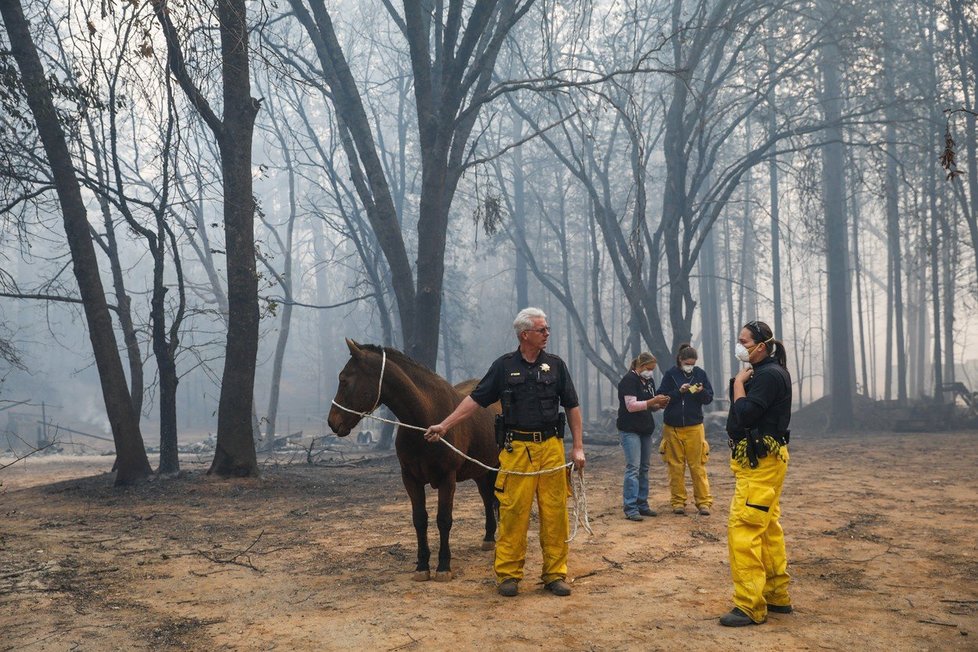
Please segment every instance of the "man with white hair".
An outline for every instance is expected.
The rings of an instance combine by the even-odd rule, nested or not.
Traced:
[[[500,401],[503,407],[504,439],[499,457],[500,471],[494,488],[499,502],[499,524],[494,567],[499,595],[515,597],[523,575],[532,498],[537,497],[543,558],[542,580],[546,589],[555,595],[566,596],[572,592],[566,581],[568,550],[567,477],[563,471],[534,475],[515,475],[507,472],[531,473],[562,467],[565,463],[563,440],[565,417],[573,438],[571,457],[577,469],[585,466],[581,413],[577,394],[564,360],[545,351],[550,332],[546,315],[541,309],[531,307],[521,310],[513,321],[519,344],[518,349],[497,359],[475,389],[439,424],[431,426],[424,435],[427,441],[436,441],[453,426],[467,418],[479,408]]]

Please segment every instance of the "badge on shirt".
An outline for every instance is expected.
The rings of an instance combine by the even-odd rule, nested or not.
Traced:
[[[550,370],[550,365],[546,363],[543,363],[540,367],[541,371],[545,373],[549,372]]]

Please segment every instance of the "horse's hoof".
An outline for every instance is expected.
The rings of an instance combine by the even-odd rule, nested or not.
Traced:
[[[413,576],[413,580],[419,582],[428,581],[430,578],[430,570],[425,570],[423,571],[416,571]]]
[[[486,551],[495,549],[495,541],[492,541],[486,540],[482,542],[481,549]]]
[[[452,571],[448,570],[449,571],[436,571],[435,576],[435,582],[446,582],[452,580],[453,576]]]

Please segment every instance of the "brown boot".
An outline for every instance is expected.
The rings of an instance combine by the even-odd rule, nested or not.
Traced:
[[[550,591],[554,595],[563,597],[571,594],[571,588],[563,579],[557,579],[545,585],[546,590]]]
[[[518,592],[518,581],[511,578],[505,580],[497,586],[497,590],[498,594],[505,597],[515,597]]]

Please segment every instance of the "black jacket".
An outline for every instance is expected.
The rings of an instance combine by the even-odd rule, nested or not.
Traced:
[[[510,410],[503,409],[507,428],[526,430],[538,430],[556,425],[559,412],[558,406],[563,406],[566,410],[579,406],[579,399],[564,360],[543,350],[533,363],[527,362],[518,349],[498,358],[470,395],[480,406],[486,407],[498,400],[503,401],[503,392],[509,392]]]
[[[704,420],[702,406],[711,403],[714,397],[714,391],[705,371],[698,366],[694,366],[692,373],[687,375],[677,365],[666,372],[660,385],[657,394],[669,396],[671,402],[664,408],[663,423],[673,427],[682,427],[701,424]],[[694,393],[680,393],[680,387],[684,384],[696,384],[701,382],[703,386],[701,391]]]
[[[650,435],[654,433],[655,425],[651,412],[647,410],[635,412],[628,412],[625,403],[624,396],[635,396],[637,400],[642,401],[652,398],[655,394],[655,385],[652,379],[647,381],[633,371],[629,371],[621,380],[618,385],[619,410],[616,425],[619,431],[628,432],[643,435]]]
[[[790,373],[772,357],[768,357],[753,366],[754,370],[753,376],[745,384],[746,396],[733,402],[733,380],[731,379],[729,388],[731,404],[727,421],[727,432],[735,440],[742,438],[747,429],[756,429],[763,435],[783,435],[789,427],[792,399],[792,387]]]

